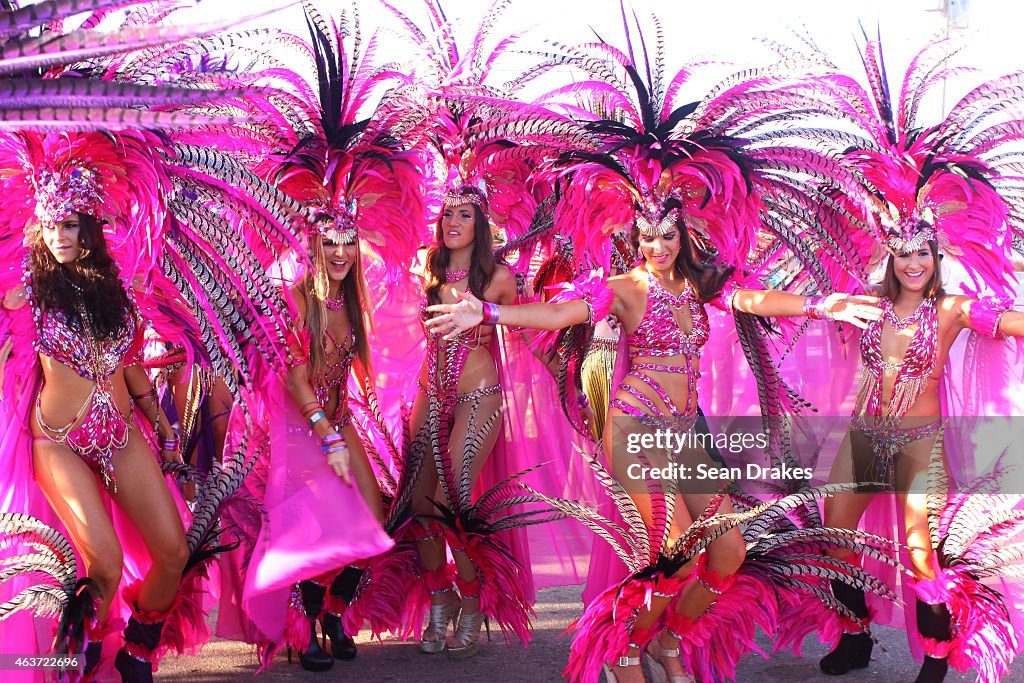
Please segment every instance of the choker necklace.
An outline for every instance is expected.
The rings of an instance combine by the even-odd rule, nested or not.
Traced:
[[[458,282],[467,277],[469,273],[469,268],[462,270],[455,271],[447,270],[446,269],[445,274],[446,282],[451,283]]]
[[[345,305],[345,293],[342,288],[340,297],[336,298],[325,297],[324,302],[328,310],[333,311],[339,311],[343,309]]]

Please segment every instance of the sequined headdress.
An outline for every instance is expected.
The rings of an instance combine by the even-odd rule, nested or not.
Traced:
[[[488,203],[486,189],[486,184],[483,180],[479,180],[477,185],[462,182],[448,189],[443,196],[442,201],[442,205],[446,208],[454,208],[460,205],[467,204],[472,204],[476,206],[484,213],[488,214]]]
[[[60,166],[43,168],[38,171],[34,179],[36,190],[35,214],[41,223],[51,224],[72,213],[98,214],[104,198],[103,185],[99,171],[81,159],[73,159],[68,163]]]
[[[331,241],[337,244],[346,245],[354,244],[358,235],[358,201],[353,201],[339,209],[335,209],[323,203],[315,204],[310,208],[312,223],[310,230],[311,234]]]

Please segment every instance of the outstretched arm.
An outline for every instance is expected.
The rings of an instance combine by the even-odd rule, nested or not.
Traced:
[[[742,312],[768,317],[787,317],[804,316],[830,319],[843,322],[847,322],[864,329],[868,322],[881,318],[881,311],[875,304],[878,298],[867,296],[854,296],[843,293],[834,293],[825,297],[806,297],[776,290],[763,290],[739,289],[732,295],[731,304],[733,308]]]
[[[1008,301],[989,298],[981,299],[962,299],[960,310],[963,324],[976,332],[995,338],[1001,338],[1005,336],[1019,337],[1024,336],[1024,313],[1013,311]]]
[[[465,293],[453,288],[453,294],[460,300],[454,304],[438,304],[427,307],[428,312],[438,314],[425,323],[433,334],[444,334],[444,339],[453,339],[460,333],[481,324],[495,324],[545,330],[556,330],[586,322],[591,319],[591,308],[584,300],[577,300],[555,303],[531,303],[516,305],[500,305],[482,302],[471,293]]]

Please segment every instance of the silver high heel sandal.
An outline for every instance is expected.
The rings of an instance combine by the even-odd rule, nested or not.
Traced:
[[[634,657],[620,656],[616,662],[616,666],[623,667],[630,667],[641,666],[641,657]],[[613,668],[609,664],[604,664],[602,671],[604,677],[605,683],[618,683],[618,679]]]
[[[490,640],[489,622],[478,606],[477,611],[472,613],[462,612],[459,618],[458,627],[452,639],[455,644],[449,643],[447,648],[449,658],[467,658],[475,656],[479,651],[479,640],[481,624],[486,624],[487,639]]]
[[[421,635],[420,648],[422,652],[430,654],[438,654],[445,650],[449,623],[455,628],[461,608],[461,602],[456,596],[449,600],[441,603],[431,605],[428,625]],[[427,635],[433,635],[436,640],[427,640]],[[453,592],[451,588],[444,592]]]
[[[684,676],[678,675],[670,676],[660,660],[664,658],[679,658],[680,650],[678,646],[672,649],[666,649],[661,646],[656,636],[646,647],[643,656],[643,665],[645,675],[651,683],[696,683],[696,679],[688,673]]]

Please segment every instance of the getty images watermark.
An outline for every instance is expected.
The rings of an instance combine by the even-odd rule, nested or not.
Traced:
[[[626,475],[634,481],[657,480],[700,481],[756,481],[809,480],[813,475],[813,468],[780,463],[771,466],[754,462],[727,465],[722,462],[692,462],[687,453],[728,453],[732,455],[764,451],[768,446],[768,435],[762,432],[718,432],[686,430],[682,432],[667,428],[645,432],[631,432],[626,435],[626,452],[632,456],[649,452],[671,454],[670,461],[659,467],[635,461],[628,465]]]

